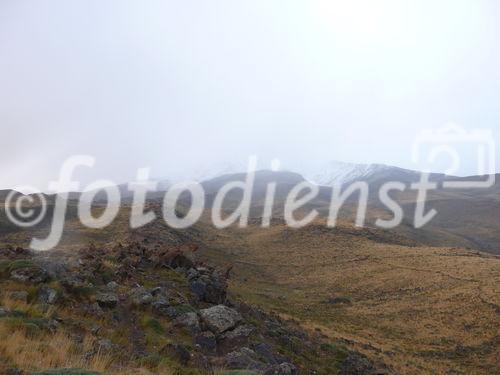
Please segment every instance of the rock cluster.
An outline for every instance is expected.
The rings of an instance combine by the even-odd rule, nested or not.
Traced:
[[[275,375],[289,375],[310,373],[308,368],[294,362],[291,358],[301,358],[305,361],[321,350],[321,341],[276,316],[228,297],[226,276],[217,269],[195,262],[187,255],[175,249],[148,248],[142,244],[133,243],[126,246],[119,246],[107,251],[91,247],[78,253],[78,259],[72,264],[49,271],[31,258],[26,262],[14,263],[8,277],[17,282],[39,285],[33,301],[45,306],[70,306],[88,319],[97,318],[97,324],[86,328],[80,323],[53,320],[47,323],[53,331],[60,325],[69,327],[76,324],[77,332],[86,331],[96,338],[96,347],[85,355],[88,360],[100,352],[120,353],[127,352],[130,358],[139,360],[165,355],[183,366],[194,367],[210,371],[214,369],[247,370],[254,374]],[[371,374],[373,366],[366,358],[350,353],[341,365],[342,374]],[[148,330],[167,337],[170,343],[153,350],[148,344]],[[110,332],[117,332],[128,337],[126,343],[116,344],[111,341]],[[0,306],[0,317],[7,317],[12,313]],[[191,344],[186,344],[185,337],[191,339]],[[176,343],[175,336],[184,338]],[[28,300],[27,294],[21,297]]]

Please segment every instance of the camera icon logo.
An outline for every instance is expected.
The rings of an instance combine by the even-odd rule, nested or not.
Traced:
[[[449,176],[455,176],[465,163],[475,171],[476,179],[458,180],[449,179],[443,182],[443,187],[460,189],[471,188],[491,188],[495,183],[496,164],[495,143],[491,129],[476,129],[468,131],[455,124],[449,124],[442,128],[435,130],[424,130],[415,139],[412,151],[412,160],[422,171],[429,173],[438,166],[442,168],[446,164],[445,174]]]

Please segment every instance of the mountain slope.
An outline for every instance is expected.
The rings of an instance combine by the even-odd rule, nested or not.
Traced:
[[[278,222],[268,230],[253,226],[246,229],[233,228],[221,234],[212,241],[213,247],[203,251],[202,255],[214,262],[233,263],[234,277],[230,285],[233,290],[254,303],[288,317],[292,317],[356,348],[371,358],[384,360],[401,374],[445,374],[451,369],[457,374],[492,374],[500,371],[497,357],[500,353],[500,345],[495,327],[500,304],[498,290],[500,258],[458,248],[434,248],[423,246],[404,246],[383,240],[368,229],[356,229],[346,222],[333,229],[326,228],[322,221],[300,229],[291,229]]]
[[[333,186],[338,185],[345,186],[359,181],[363,181],[373,186],[379,186],[385,182],[390,181],[395,181],[407,184],[416,182],[420,179],[421,172],[380,164],[357,164],[334,161],[325,164],[312,170],[302,171],[306,179],[318,185],[327,186]],[[430,174],[431,181],[440,181],[444,180],[446,176],[442,174]]]

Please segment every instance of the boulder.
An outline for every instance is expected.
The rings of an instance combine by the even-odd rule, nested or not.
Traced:
[[[224,357],[224,361],[227,368],[235,370],[243,369],[248,370],[254,370],[263,371],[266,367],[264,364],[256,359],[256,353],[249,348],[243,347],[239,351],[235,351],[230,353]]]
[[[161,310],[161,313],[171,319],[174,319],[181,315],[178,310],[178,309],[172,306],[169,306],[171,307],[167,307],[165,310]]]
[[[243,320],[240,314],[235,310],[223,305],[218,305],[210,308],[204,309],[200,311],[200,315],[203,322],[211,332],[212,331],[214,334],[219,335],[229,330],[233,329]]]
[[[150,304],[153,300],[153,295],[146,290],[146,289],[142,287],[138,287],[133,289],[130,293],[130,297],[133,304],[137,306],[142,306]]]
[[[10,278],[17,281],[35,284],[42,283],[48,280],[49,276],[46,270],[40,267],[34,266],[27,266],[29,267],[24,267],[12,270],[10,274]]]
[[[166,289],[160,286],[159,286],[150,290],[150,293],[155,297],[162,296],[166,296],[167,294],[167,293]]]
[[[58,296],[57,291],[53,289],[46,286],[44,286],[39,289],[38,294],[38,299],[40,303],[47,304],[54,304],[56,301]]]
[[[112,281],[110,282],[106,285],[106,287],[109,291],[116,292],[119,286],[118,282]]]
[[[250,326],[246,325],[242,325],[237,327],[233,330],[228,331],[221,335],[219,339],[219,347],[222,352],[229,352],[234,350],[239,347],[247,345],[250,336],[254,330],[254,328]]]
[[[293,365],[289,363],[282,363],[278,365],[276,365],[268,369],[264,372],[264,375],[293,375],[297,373],[297,368]]]
[[[275,352],[271,346],[267,343],[259,343],[252,347],[260,359],[264,362],[269,364],[276,365],[288,362],[288,358],[287,358],[280,354]]]
[[[200,324],[198,316],[195,312],[189,312],[181,315],[174,320],[173,324],[178,327],[182,327],[188,329],[191,333],[195,334],[201,331],[200,326]]]
[[[195,268],[191,268],[187,271],[186,276],[189,282],[190,281],[198,277],[199,275],[199,274],[198,270],[194,269]]]
[[[152,306],[153,310],[159,314],[168,316],[168,309],[170,306],[169,302],[166,298],[162,297],[158,297],[152,304]]]
[[[215,354],[217,347],[216,337],[215,336],[212,332],[206,331],[198,335],[195,339],[195,344],[205,353],[211,354]]]
[[[187,273],[187,277],[190,283],[190,290],[197,295],[198,300],[209,303],[216,304],[221,304],[226,301],[227,285],[225,278],[215,270],[200,267],[196,269],[190,269]]]
[[[115,293],[109,292],[101,292],[96,295],[96,301],[100,308],[113,308],[117,305],[119,300],[117,295]]]
[[[227,294],[227,285],[219,281],[215,281],[211,280],[213,281],[207,285],[206,291],[204,296],[203,301],[214,304],[220,304],[226,302]]]
[[[207,290],[207,286],[206,283],[200,280],[195,280],[190,283],[190,287],[191,291],[195,294],[200,301],[204,300],[205,295]]]
[[[339,374],[344,375],[371,375],[375,369],[373,365],[368,358],[361,354],[356,352],[350,352],[347,356],[342,362],[339,367]]]

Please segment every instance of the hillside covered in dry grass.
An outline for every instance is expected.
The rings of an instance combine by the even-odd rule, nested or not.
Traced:
[[[85,279],[93,287],[82,297],[65,288],[56,276],[48,286],[66,297],[48,309],[39,303],[39,287],[13,281],[7,276],[2,286],[2,307],[10,312],[1,319],[3,348],[0,352],[10,365],[40,363],[27,368],[37,370],[49,367],[80,366],[105,374],[120,371],[124,373],[183,373],[185,367],[176,352],[159,350],[170,344],[180,344],[196,353],[196,336],[175,327],[173,316],[157,316],[151,305],[132,311],[136,324],[120,321],[119,309],[128,305],[134,287],[146,287],[149,293],[160,284],[177,284],[172,289],[186,300],[173,299],[170,304],[199,311],[209,306],[198,300],[185,270],[179,272],[151,266],[157,249],[198,250],[192,255],[228,275],[228,297],[287,323],[312,338],[313,352],[299,338],[291,347],[300,352],[292,354],[288,343],[275,342],[277,352],[291,361],[299,373],[338,374],[493,374],[499,372],[500,257],[469,248],[429,246],[429,236],[435,238],[436,227],[421,233],[400,228],[395,231],[354,227],[349,220],[344,220],[335,228],[327,228],[321,219],[301,229],[291,229],[278,217],[273,219],[271,228],[260,228],[260,217],[254,216],[248,228],[217,230],[204,220],[185,230],[172,230],[159,219],[138,230],[128,230],[129,207],[125,204],[113,224],[104,230],[91,230],[78,223],[74,206],[70,204],[63,240],[56,251],[35,257],[46,260],[44,264],[71,264],[76,275],[86,267],[78,262],[82,249],[87,249],[92,242],[103,265],[99,270],[106,277],[96,284],[92,277]],[[93,314],[76,341],[74,327],[66,330],[68,322],[86,320],[83,306],[96,303],[96,295],[107,291],[107,282],[118,281],[118,299],[125,304],[114,312],[104,309],[102,324],[107,329],[96,336],[92,330]],[[125,284],[119,280],[123,261],[116,261],[114,250],[120,244],[140,243],[146,250],[138,258],[146,260],[146,268],[139,268]],[[27,246],[31,237],[46,235],[50,220],[29,231],[2,227],[1,240],[3,252],[10,245]],[[136,339],[130,332],[131,326],[143,333],[151,355],[156,355],[154,362],[143,363],[140,356],[116,355]],[[110,340],[115,350],[110,359],[104,355],[85,357],[86,353],[92,352],[101,339]],[[267,328],[250,316],[245,321],[254,325],[266,344],[273,343],[274,337],[265,335]],[[53,318],[63,319],[62,330],[46,331],[43,324]],[[26,335],[25,323],[30,323],[42,324],[41,336]],[[66,348],[60,357],[52,358],[53,346]],[[20,290],[29,293],[20,301],[11,299]],[[160,204],[152,199],[148,207],[159,213]],[[199,363],[191,362],[186,371],[199,371]],[[251,341],[231,349],[241,349],[259,342]],[[212,363],[211,374],[225,365]],[[218,352],[215,358],[224,358],[229,352]],[[357,353],[362,357],[348,357],[350,352]],[[248,368],[248,361],[237,366]],[[124,353],[134,353],[130,347]]]
[[[346,222],[334,229],[325,228],[324,223],[316,223],[302,229],[291,229],[278,222],[268,230],[252,227],[219,234],[212,242],[213,250],[207,250],[206,255],[209,259],[233,264],[236,277],[232,280],[231,289],[253,302],[287,317],[294,317],[307,327],[319,329],[331,337],[363,352],[372,358],[384,360],[402,374],[491,374],[500,372],[500,341],[499,330],[500,298],[500,259],[492,255],[459,248],[436,248],[404,244],[406,239],[383,231],[355,228]]]

